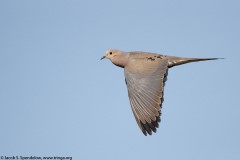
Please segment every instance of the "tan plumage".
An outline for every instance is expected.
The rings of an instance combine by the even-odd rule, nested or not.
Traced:
[[[184,58],[171,56],[167,56],[153,53],[143,52],[124,52],[117,50],[107,50],[105,55],[101,59],[107,58],[111,60],[112,63],[120,67],[124,68],[125,79],[128,90],[128,94],[132,110],[135,118],[139,127],[142,131],[144,135],[151,134],[156,131],[159,125],[163,100],[164,89],[164,85],[167,78],[168,69],[174,66],[183,64],[191,62],[203,61],[208,60],[215,60],[219,58]]]

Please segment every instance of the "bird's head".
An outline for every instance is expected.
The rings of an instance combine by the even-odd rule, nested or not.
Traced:
[[[101,59],[101,60],[107,58],[114,64],[120,67],[124,67],[127,63],[128,59],[128,54],[124,52],[117,50],[107,50],[105,54]]]
[[[105,58],[107,58],[111,60],[111,61],[117,57],[115,56],[118,56],[122,54],[122,52],[118,50],[106,50],[106,51],[105,55],[101,58],[101,60]]]

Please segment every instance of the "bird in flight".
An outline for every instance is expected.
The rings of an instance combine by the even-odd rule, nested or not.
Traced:
[[[124,68],[125,80],[127,86],[129,99],[132,110],[137,123],[139,127],[145,136],[150,135],[157,130],[159,126],[161,113],[162,104],[163,102],[164,86],[167,79],[168,69],[175,66],[193,62],[222,59],[220,58],[184,58],[172,56],[168,56],[154,53],[146,52],[138,52],[140,51],[132,52],[125,52],[118,50],[107,50],[105,55],[101,59],[107,58],[114,64],[119,67]]]

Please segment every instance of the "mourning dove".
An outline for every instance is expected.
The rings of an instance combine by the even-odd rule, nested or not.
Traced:
[[[211,60],[215,60],[220,58],[185,58],[170,56],[163,55],[154,53],[144,52],[125,52],[118,50],[107,50],[105,55],[101,59],[107,58],[114,64],[119,67],[124,68],[125,80],[128,90],[128,94],[132,111],[139,127],[145,136],[150,135],[155,132],[157,127],[158,129],[160,120],[162,104],[164,99],[163,98],[164,86],[167,79],[168,69],[174,66],[192,62]]]

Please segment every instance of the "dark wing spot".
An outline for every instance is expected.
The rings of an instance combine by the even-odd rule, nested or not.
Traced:
[[[153,61],[156,60],[152,57],[150,57],[146,59],[149,60]]]

